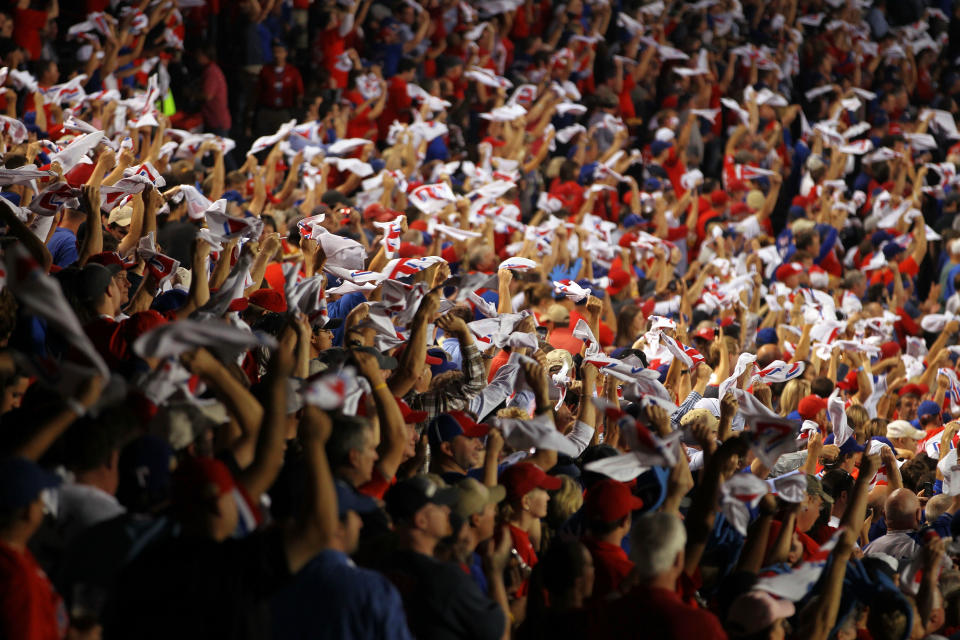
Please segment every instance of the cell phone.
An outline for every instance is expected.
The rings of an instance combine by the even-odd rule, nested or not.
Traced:
[[[536,331],[540,338],[545,340],[547,337],[548,331],[546,327],[542,326],[537,326]]]
[[[933,482],[926,482],[921,485],[921,491],[928,497],[933,495]]]

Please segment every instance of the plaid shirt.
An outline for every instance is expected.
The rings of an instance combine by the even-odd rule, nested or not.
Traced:
[[[460,410],[469,410],[471,399],[482,391],[486,385],[486,375],[481,354],[475,343],[471,340],[469,344],[465,345],[461,342],[462,370],[464,377],[461,394],[452,395],[446,392],[431,390],[421,393],[412,392],[406,396],[405,400],[414,411],[424,411],[428,414],[426,422],[439,415],[446,412]]]

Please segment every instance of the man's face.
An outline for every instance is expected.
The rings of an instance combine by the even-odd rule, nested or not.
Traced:
[[[917,410],[919,403],[919,398],[912,394],[907,394],[900,399],[899,418],[909,421],[916,419],[917,415]]]
[[[284,66],[286,62],[287,58],[287,51],[285,47],[279,47],[273,47],[273,55],[277,66]]]
[[[452,527],[450,521],[450,507],[429,503],[422,508],[421,512],[424,520],[422,528],[425,533],[436,539],[441,539],[452,534]]]
[[[819,517],[821,508],[823,501],[819,495],[815,495],[807,494],[797,518],[797,526],[800,531],[805,532],[809,530]]]
[[[458,435],[450,442],[452,454],[451,456],[454,460],[462,469],[467,470],[480,467],[482,463],[484,452],[483,442],[479,438],[470,438],[462,435]]]
[[[129,301],[129,295],[130,283],[125,271],[121,271],[113,276],[113,284],[115,284],[119,297],[119,303],[121,307]]]
[[[403,456],[405,461],[416,456],[416,447],[419,440],[419,434],[417,433],[416,424],[408,423],[405,426],[407,437],[405,444],[404,452]]]
[[[482,542],[493,537],[495,526],[496,507],[492,503],[485,506],[481,513],[476,515],[473,520],[473,525],[477,542]]]
[[[29,384],[29,378],[25,377],[19,377],[12,383],[5,388],[0,399],[0,415],[14,409],[20,407],[23,396]]]
[[[351,459],[359,477],[359,484],[367,483],[372,477],[374,465],[379,457],[376,450],[377,446],[372,429],[364,429],[364,444],[360,449],[352,452]]]

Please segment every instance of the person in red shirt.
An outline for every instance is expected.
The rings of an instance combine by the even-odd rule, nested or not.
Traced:
[[[42,31],[46,29],[48,23],[58,17],[59,13],[58,0],[50,0],[46,10],[38,10],[30,8],[31,0],[18,0],[14,13],[15,28],[12,35],[16,44],[27,51],[31,60],[37,60],[42,57],[43,41]]]
[[[287,63],[287,45],[279,40],[275,40],[273,44],[274,64],[264,66],[260,73],[258,92],[259,110],[257,120],[257,135],[268,135],[273,133],[284,123],[293,118],[295,110],[302,106],[304,86],[300,73],[295,67]]]
[[[413,60],[405,58],[398,64],[398,73],[389,79],[387,86],[387,92],[386,105],[377,121],[381,137],[385,138],[390,126],[394,120],[408,124],[411,120],[411,109],[414,102],[407,92],[407,85],[414,80],[417,66]]]
[[[607,477],[593,485],[586,493],[583,510],[586,520],[587,534],[583,536],[582,541],[592,556],[595,572],[593,598],[599,600],[617,592],[623,579],[633,570],[634,565],[621,546],[623,538],[628,534],[631,527],[631,512],[643,507],[643,501],[632,494],[628,486],[623,483]]]
[[[203,118],[205,131],[222,136],[227,136],[232,125],[231,117],[228,106],[228,89],[225,77],[221,69],[215,61],[216,54],[213,45],[208,45],[200,49],[196,54],[197,61],[203,69],[202,74],[202,85],[203,85],[201,114]]]
[[[31,461],[20,457],[13,457],[0,462],[0,637],[33,640],[52,640],[65,637],[68,625],[67,613],[62,599],[27,547],[28,543],[43,522],[44,510],[42,491],[59,485],[59,478],[43,469]]]
[[[513,544],[521,562],[522,573],[528,576],[528,571],[537,564],[537,551],[530,535],[540,527],[539,520],[546,517],[550,496],[547,492],[559,490],[563,482],[559,477],[549,476],[535,464],[528,462],[520,462],[508,468],[501,474],[500,483],[507,488],[507,503],[510,508],[507,522]],[[528,583],[526,577],[515,592],[518,597],[525,595]]]

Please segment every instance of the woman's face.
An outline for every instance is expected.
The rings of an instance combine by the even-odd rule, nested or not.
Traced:
[[[539,488],[535,488],[528,493],[524,498],[525,505],[530,515],[536,518],[544,518],[547,514],[547,508],[549,501],[549,494],[544,490]]]

